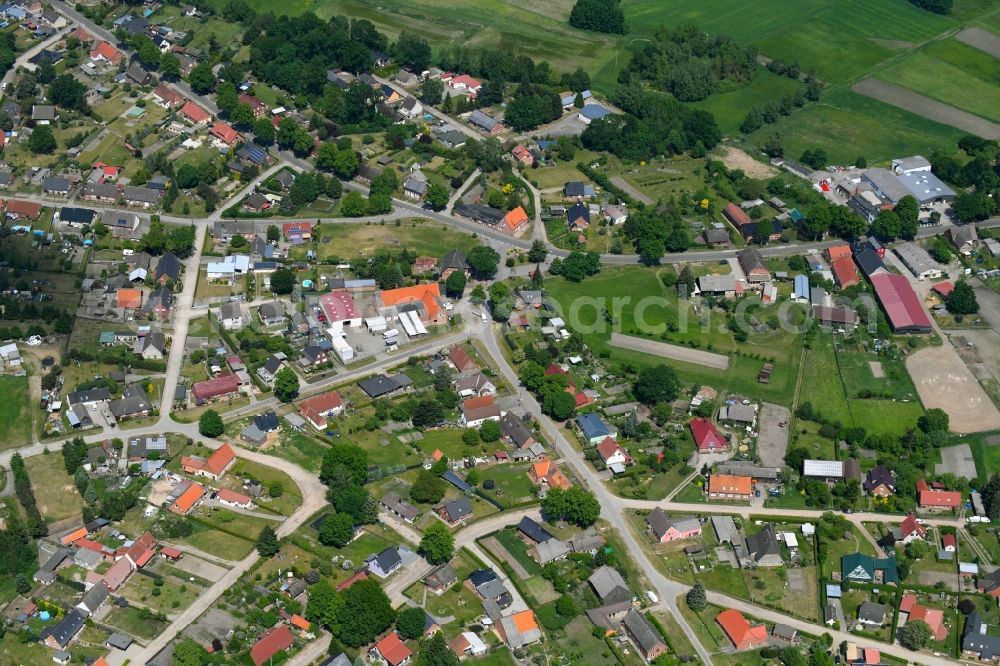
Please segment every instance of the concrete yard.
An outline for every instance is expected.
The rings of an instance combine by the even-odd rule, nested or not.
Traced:
[[[788,426],[790,419],[790,413],[789,408],[769,403],[763,403],[761,407],[759,433],[757,445],[757,454],[764,466],[773,467],[783,467],[788,444]]]
[[[949,473],[961,478],[976,479],[977,475],[975,463],[970,446],[966,443],[941,449],[942,462],[935,465],[935,473],[939,475]]]
[[[636,337],[613,333],[611,337],[610,344],[617,347],[659,356],[674,360],[692,363],[716,369],[724,370],[729,367],[729,358],[723,355],[671,344],[663,343]]]
[[[229,569],[189,554],[185,554],[183,558],[172,564],[175,568],[198,577],[214,582],[222,578]]]
[[[959,433],[970,433],[1000,429],[1000,413],[950,343],[946,343],[940,347],[930,347],[919,350],[907,359],[906,365],[925,409],[940,408],[950,416],[950,430]]]
[[[920,584],[928,587],[932,587],[938,583],[943,583],[947,589],[954,591],[959,591],[957,574],[935,571],[921,571],[919,574],[919,580]],[[930,554],[926,557],[932,557]]]

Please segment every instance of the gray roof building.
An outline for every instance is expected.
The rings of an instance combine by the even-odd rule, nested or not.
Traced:
[[[882,168],[868,168],[862,174],[862,180],[868,183],[878,195],[889,200],[892,204],[896,204],[903,197],[911,194],[910,190],[891,172]]]
[[[781,548],[772,525],[768,524],[762,531],[746,538],[747,555],[756,566],[778,566],[782,565]]]
[[[663,638],[642,612],[631,610],[625,616],[622,623],[628,635],[636,644],[646,660],[652,659],[666,651],[667,647]]]
[[[606,565],[602,565],[588,578],[588,582],[603,605],[607,604],[630,600],[634,596],[618,570]]]

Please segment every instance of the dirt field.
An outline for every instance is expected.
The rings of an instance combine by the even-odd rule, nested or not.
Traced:
[[[1000,59],[1000,38],[988,31],[980,28],[969,27],[955,35],[956,39]]]
[[[946,344],[939,348],[929,347],[917,352],[908,358],[906,364],[921,400],[925,408],[941,408],[949,415],[952,431],[959,433],[971,433],[1000,428],[1000,414],[978,382],[950,344]]]
[[[613,333],[609,344],[622,348],[660,356],[665,358],[697,364],[716,369],[725,370],[729,365],[729,358],[722,355],[670,344],[652,341],[636,337]]]
[[[973,368],[974,373],[981,379],[1000,378],[1000,334],[991,329],[971,329],[955,332],[960,334],[953,337],[960,354]],[[976,346],[972,348],[967,346],[967,342],[971,342]],[[966,345],[963,350],[960,345]]]
[[[186,555],[172,565],[178,569],[213,582],[217,581],[223,577],[227,571],[225,568],[194,556],[190,554],[184,554]]]
[[[764,466],[775,467],[782,467],[788,444],[788,425],[790,418],[790,412],[788,408],[768,403],[763,403],[760,418],[760,432],[757,445],[757,454]],[[781,427],[782,422],[785,426]]]
[[[941,581],[947,588],[954,591],[958,591],[958,582],[956,574],[934,571],[921,571],[919,574],[919,580],[920,584],[930,587]],[[931,557],[929,554],[927,557]]]
[[[635,199],[649,206],[655,202],[652,199],[630,183],[621,176],[615,176],[610,179],[612,183],[626,192]]]
[[[903,109],[937,122],[948,125],[990,140],[1000,139],[1000,125],[989,121],[972,114],[901,87],[871,78],[867,78],[851,86],[853,91]]]
[[[740,169],[749,177],[757,179],[764,179],[772,177],[777,174],[777,170],[770,166],[757,160],[741,149],[730,146],[721,146],[722,154],[722,161],[728,169]]]
[[[955,446],[943,448],[941,450],[942,463],[937,464],[934,472],[938,475],[949,473],[961,478],[976,479],[977,475],[975,463],[972,453],[971,448],[967,443]]]
[[[869,361],[869,366],[874,378],[879,379],[885,378],[885,373],[881,362],[877,361]]]

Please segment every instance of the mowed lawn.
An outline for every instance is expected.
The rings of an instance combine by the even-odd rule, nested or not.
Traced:
[[[23,446],[32,442],[32,418],[29,408],[29,386],[27,377],[2,376],[0,380],[0,393],[4,398],[0,403],[0,450]]]
[[[403,221],[399,226],[392,222],[384,224],[322,224],[316,235],[319,239],[318,259],[348,259],[358,256],[369,256],[382,249],[397,252],[405,248],[418,254],[440,258],[453,249],[458,249],[466,253],[479,244],[479,240],[469,234],[456,231],[441,224],[423,220],[408,220]]]
[[[801,337],[774,330],[761,334],[752,333],[745,343],[737,343],[731,334],[719,330],[726,320],[719,314],[714,312],[705,324],[692,312],[686,325],[678,318],[677,297],[662,286],[659,275],[670,268],[656,269],[640,267],[605,267],[600,274],[576,284],[557,277],[546,281],[545,287],[562,308],[562,316],[570,327],[579,329],[592,352],[609,351],[613,361],[645,365],[666,363],[675,369],[683,382],[690,384],[709,384],[720,390],[747,393],[782,404],[790,404],[798,367]],[[724,354],[739,351],[777,360],[770,384],[759,384],[755,379],[763,361],[752,357],[731,355],[728,369],[721,371],[690,363],[668,360],[661,357],[611,346],[609,340],[613,331],[685,346],[690,342],[700,344],[700,349]],[[649,296],[665,300],[651,304],[642,314],[645,326],[636,321],[637,305]],[[603,315],[593,306],[595,298],[598,306],[612,313],[613,324],[601,325],[597,319]],[[650,327],[675,324],[679,330],[661,334]],[[629,299],[618,306],[614,298]],[[623,292],[622,285],[629,285]]]
[[[778,123],[764,127],[750,136],[758,144],[777,131],[783,137],[785,155],[796,158],[806,149],[822,147],[826,150],[832,164],[853,164],[857,156],[865,156],[869,163],[886,162],[902,154],[929,153],[942,146],[956,142],[963,134],[960,130],[928,120],[917,115],[845,89],[840,89],[824,95],[821,100],[780,119]]]
[[[991,81],[985,80],[971,73],[964,68],[939,59],[925,52],[914,52],[907,57],[877,72],[876,77],[887,82],[896,84],[945,103],[994,121],[1000,121],[1000,89],[995,78]],[[980,72],[983,67],[978,67],[975,71]],[[973,62],[981,62],[977,57]]]
[[[24,459],[40,513],[45,520],[54,522],[80,514],[84,504],[83,499],[75,487],[73,479],[66,473],[62,456],[58,451],[53,453],[36,455]]]

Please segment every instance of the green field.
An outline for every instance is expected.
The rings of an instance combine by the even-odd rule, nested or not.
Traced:
[[[0,392],[6,397],[0,406],[0,449],[7,449],[23,446],[32,442],[32,417],[29,411],[29,386],[27,377],[2,376],[0,380]]]
[[[775,132],[779,132],[784,140],[785,155],[796,159],[805,149],[823,146],[827,151],[832,164],[851,164],[861,154],[870,162],[886,162],[902,154],[929,153],[944,144],[954,143],[963,134],[959,130],[926,119],[895,107],[841,88],[825,94],[818,103],[812,104],[751,135],[752,140],[760,142]]]
[[[321,224],[315,236],[320,240],[316,254],[320,260],[333,258],[346,260],[358,256],[369,256],[381,249],[397,252],[405,248],[422,255],[434,256],[440,259],[450,250],[457,249],[467,252],[480,243],[470,234],[459,232],[442,225],[434,224],[429,221],[406,219],[398,227],[395,223],[379,224]],[[305,248],[301,247],[298,252],[304,256]],[[290,258],[297,258],[294,248]]]
[[[593,353],[608,351],[612,360],[643,365],[666,362],[676,370],[683,382],[694,384],[709,384],[723,391],[748,393],[784,404],[790,404],[799,363],[800,337],[779,331],[751,334],[746,342],[738,344],[730,333],[719,329],[725,320],[720,314],[704,311],[701,320],[691,310],[687,325],[679,319],[677,294],[663,287],[658,275],[667,270],[636,267],[607,267],[599,274],[576,284],[559,278],[546,281],[546,289],[562,307],[564,319],[573,327],[572,313],[578,308],[581,328],[593,325],[598,314],[592,304],[580,308],[580,303],[597,301],[598,305],[616,313],[615,298],[623,296],[621,285],[628,284],[628,301],[621,304],[620,314],[612,314],[613,323],[582,335]],[[775,369],[769,384],[760,384],[755,380],[762,362],[759,358],[731,355],[728,369],[722,371],[614,347],[608,343],[613,330],[628,335],[637,335],[680,345],[694,344],[705,350],[723,354],[735,352],[775,358]],[[665,300],[646,309],[643,314],[644,322],[651,326],[674,324],[678,330],[644,335],[636,321],[636,305],[649,296]],[[762,320],[767,317],[768,309],[764,308],[756,316]]]
[[[756,76],[749,84],[738,87],[733,90],[719,93],[693,105],[711,112],[714,115],[721,130],[725,133],[737,133],[750,107],[761,103],[761,100],[777,100],[786,95],[792,95],[805,89],[805,85],[771,72],[765,68],[759,67]]]
[[[930,43],[923,51],[927,54],[938,60],[960,68],[966,73],[988,82],[1000,80],[1000,60],[976,48],[952,38]]]
[[[84,505],[84,501],[74,484],[72,477],[66,473],[62,456],[57,453],[49,453],[25,458],[25,464],[36,498],[39,511],[48,523],[79,515]]]
[[[1000,88],[996,84],[996,79],[983,79],[966,71],[965,65],[959,66],[938,59],[924,52],[918,51],[876,73],[877,78],[899,85],[937,100],[994,121],[1000,121]],[[976,53],[982,53],[966,47]],[[992,59],[995,65],[999,62]],[[976,70],[981,71],[982,65]]]
[[[879,389],[884,386],[900,393],[898,397],[902,397],[914,389],[907,375],[895,373],[883,380],[876,380],[866,368],[867,363],[855,353],[846,355],[846,372],[838,362],[838,353],[834,351],[832,334],[822,333],[814,341],[807,353],[805,366],[810,371],[804,374],[801,389],[801,402],[810,402],[819,414],[828,420],[848,426],[861,426],[872,432],[901,434],[915,426],[917,418],[924,412],[921,403],[913,398],[908,402],[885,399],[857,399],[856,392],[850,388],[862,386]]]

